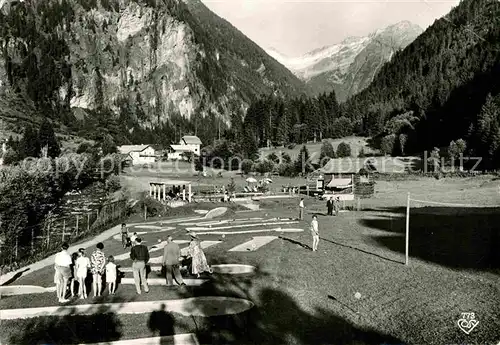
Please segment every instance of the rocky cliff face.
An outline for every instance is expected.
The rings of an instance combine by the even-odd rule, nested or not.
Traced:
[[[198,0],[181,1],[177,0],[47,0],[41,1],[27,0],[23,2],[11,1],[2,5],[0,20],[3,24],[0,33],[0,95],[13,92],[24,95],[37,109],[54,111],[56,115],[60,109],[89,110],[108,108],[121,115],[126,112],[127,121],[137,122],[146,127],[167,121],[173,116],[179,115],[186,119],[211,113],[220,116],[228,123],[231,114],[244,110],[250,99],[258,94],[278,89],[287,94],[298,94],[304,91],[304,84],[285,68],[269,57],[266,53],[228,23],[211,12]]]
[[[385,62],[389,61],[394,53],[410,44],[423,30],[418,26],[406,21],[376,31],[365,37],[350,37],[338,44],[317,49],[301,57],[295,58],[287,58],[272,50],[268,50],[268,53],[286,66],[307,83],[314,93],[326,92],[334,89],[338,99],[342,101],[366,88],[371,82],[376,74]]]

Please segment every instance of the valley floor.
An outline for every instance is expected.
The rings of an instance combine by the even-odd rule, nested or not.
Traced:
[[[124,275],[115,295],[83,300],[75,299],[65,305],[58,305],[54,292],[30,293],[3,297],[0,301],[1,341],[6,344],[47,343],[57,344],[105,342],[171,334],[194,334],[202,344],[383,344],[496,344],[500,339],[500,273],[496,253],[499,247],[500,213],[497,181],[479,178],[468,180],[423,180],[395,183],[377,182],[377,195],[363,202],[364,211],[342,211],[338,217],[325,216],[324,202],[307,199],[305,221],[295,221],[297,199],[261,202],[261,211],[239,213],[222,219],[173,219],[133,225],[133,230],[140,232],[151,252],[151,283],[164,284],[157,272],[162,242],[171,233],[183,249],[189,240],[187,230],[195,231],[202,241],[210,265],[242,264],[255,267],[255,271],[239,274],[236,269],[231,272],[219,266],[212,275],[204,275],[198,279],[185,273],[189,285],[185,288],[151,284],[150,293],[137,295],[131,281],[130,262],[118,239],[112,237],[104,241],[105,253],[117,256]],[[439,207],[411,208],[410,265],[404,266],[405,207],[407,191],[417,199],[446,202],[479,204],[479,208]],[[23,286],[53,287],[53,267],[49,266],[21,277],[1,289],[16,285],[19,294]],[[312,252],[309,225],[312,214],[319,214],[321,240],[318,252]],[[457,324],[463,312],[472,312],[479,323],[468,335]],[[32,308],[56,306],[56,316],[39,316],[43,310]],[[143,306],[132,314],[136,302],[157,301]],[[222,304],[220,297],[236,298]],[[213,296],[213,304],[200,297]],[[171,337],[161,343],[174,343]]]

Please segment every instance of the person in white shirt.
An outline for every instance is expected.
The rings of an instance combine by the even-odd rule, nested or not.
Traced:
[[[319,227],[316,214],[315,216],[314,214],[313,217],[311,224],[311,231],[313,239],[313,242],[312,251],[317,251],[318,246],[319,242]]]
[[[301,198],[299,205],[299,219],[302,220],[303,220],[304,212],[305,205],[304,204],[304,198]]]
[[[80,248],[78,254],[79,255],[76,261],[76,276],[78,280],[79,284],[79,293],[80,299],[87,298],[87,291],[85,283],[91,263],[89,258],[85,256],[85,252],[84,248]]]
[[[56,284],[56,291],[59,302],[62,303],[68,302],[69,300],[65,298],[68,281],[71,276],[71,271],[72,259],[70,255],[67,251],[69,247],[68,243],[63,243],[61,251],[55,255],[55,272],[54,281]]]
[[[130,238],[131,244],[133,247],[136,243],[135,244],[137,237],[137,232],[134,232],[132,236]]]

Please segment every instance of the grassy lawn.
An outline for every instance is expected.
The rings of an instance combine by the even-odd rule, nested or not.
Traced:
[[[224,239],[216,235],[200,235],[202,240],[223,240],[223,242],[205,250],[209,263],[240,263],[257,266],[256,274],[236,275],[212,275],[209,282],[201,286],[183,289],[152,286],[149,294],[136,295],[133,285],[120,285],[116,296],[105,296],[84,303],[122,302],[173,299],[197,296],[232,296],[252,300],[256,307],[238,316],[205,317],[186,317],[175,313],[163,315],[161,330],[151,325],[153,314],[119,315],[111,313],[91,316],[46,317],[28,320],[2,320],[1,339],[6,343],[73,343],[145,337],[159,332],[165,334],[196,332],[201,343],[224,344],[306,344],[444,344],[496,344],[500,339],[500,258],[498,254],[500,227],[498,184],[490,178],[471,179],[419,179],[397,182],[377,182],[375,198],[363,200],[364,211],[343,212],[339,217],[319,216],[321,239],[318,252],[310,252],[311,238],[307,225],[314,212],[325,212],[324,202],[306,198],[306,220],[298,225],[293,224],[285,227],[306,229],[300,233],[264,233],[227,235]],[[404,266],[405,203],[408,191],[416,199],[458,203],[471,203],[490,207],[478,208],[429,206],[411,208],[410,229],[410,266]],[[262,211],[234,215],[229,218],[263,217],[295,217],[297,200],[261,201]],[[0,309],[56,305],[54,294],[5,297],[0,300]],[[254,237],[268,235],[283,236],[253,252],[227,252],[233,247]],[[17,280],[14,284],[51,286],[53,269],[49,267]],[[468,336],[458,328],[457,322],[462,312],[473,312],[480,324]],[[111,239],[104,243],[106,255],[124,253],[119,241]],[[166,237],[165,233],[146,233],[143,237],[149,247]],[[188,240],[185,227],[175,223],[174,238]],[[163,254],[160,249],[150,256],[155,257]],[[124,260],[122,266],[130,266],[130,261]],[[362,298],[354,297],[358,291]]]
[[[374,152],[367,143],[368,138],[352,136],[353,137],[347,137],[340,139],[327,139],[332,145],[335,151],[341,142],[345,142],[350,145],[352,154],[353,157],[357,157],[362,147],[365,153],[369,153]],[[279,153],[282,152],[287,153],[293,160],[298,156],[303,144],[297,144],[293,149],[283,148],[285,147],[273,148],[260,148],[260,159],[265,158],[272,153],[276,153],[279,157]],[[317,143],[309,143],[305,144],[311,156],[314,155],[317,160],[319,157],[322,143],[319,139]]]

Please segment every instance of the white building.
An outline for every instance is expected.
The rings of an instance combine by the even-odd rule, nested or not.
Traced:
[[[178,145],[170,145],[170,151],[168,155],[168,159],[182,159],[182,153],[193,153],[197,156],[200,156],[202,141],[196,136],[183,136],[180,141]]]
[[[117,148],[122,155],[129,155],[132,159],[132,165],[149,164],[155,162],[155,151],[153,147],[149,145],[123,145]]]

